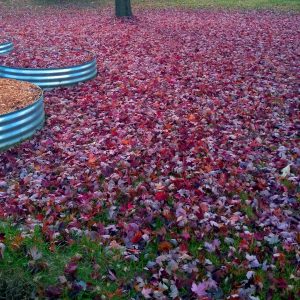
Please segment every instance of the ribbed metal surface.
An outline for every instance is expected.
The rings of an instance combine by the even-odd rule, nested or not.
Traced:
[[[5,114],[0,116],[0,150],[4,150],[19,142],[23,141],[33,135],[36,131],[42,127],[45,119],[44,106],[43,96],[41,96],[36,102],[20,110]]]
[[[0,44],[0,55],[5,54],[9,52],[13,49],[13,43],[11,42],[7,42]]]
[[[72,85],[81,82],[94,78],[97,74],[97,69],[96,60],[95,58],[87,63],[80,65],[72,67],[60,68],[38,69],[22,68],[17,68],[4,66],[0,66],[0,77],[14,79],[31,82],[43,88],[52,88],[60,86]]]

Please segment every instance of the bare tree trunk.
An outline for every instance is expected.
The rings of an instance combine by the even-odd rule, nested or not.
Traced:
[[[130,0],[115,0],[115,6],[116,16],[119,17],[132,17],[131,2]]]

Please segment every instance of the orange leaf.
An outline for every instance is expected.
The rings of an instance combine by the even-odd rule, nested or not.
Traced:
[[[172,248],[172,244],[170,242],[166,241],[162,242],[158,245],[158,250],[161,252],[167,252],[171,250]]]
[[[195,122],[196,121],[196,117],[195,114],[191,114],[188,116],[188,120],[191,122]]]
[[[112,298],[116,299],[119,299],[120,296],[122,296],[122,292],[121,289],[118,288],[116,291],[112,292],[107,292],[106,294],[109,300],[110,299],[114,299]]]
[[[165,126],[166,130],[168,130],[172,129],[173,125],[171,123],[167,123]]]
[[[24,239],[21,235],[20,233],[19,235],[15,236],[13,240],[11,245],[14,250],[16,250],[20,248],[22,244]]]
[[[88,164],[90,167],[94,167],[97,161],[97,160],[96,156],[92,153],[90,153],[88,159]]]
[[[142,232],[141,231],[137,231],[131,240],[132,243],[137,243],[141,240],[142,236]]]
[[[212,171],[212,167],[210,165],[206,165],[204,168],[205,171],[208,172],[208,173]]]
[[[120,142],[124,145],[131,145],[131,140],[129,139],[124,139]]]

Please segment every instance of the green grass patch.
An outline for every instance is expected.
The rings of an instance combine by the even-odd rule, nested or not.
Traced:
[[[151,0],[134,0],[131,2],[135,5],[145,7],[160,7],[164,8],[171,7],[197,8],[215,8],[238,9],[269,9],[292,10],[300,10],[300,1],[296,0],[233,0],[167,0],[163,1]]]
[[[74,237],[71,243],[56,244],[52,245],[46,239],[38,226],[31,234],[25,235],[16,227],[7,223],[0,223],[0,234],[1,242],[5,244],[5,248],[0,258],[0,299],[45,299],[51,289],[60,288],[60,294],[59,299],[91,299],[105,297],[109,299],[134,299],[140,296],[134,287],[138,276],[150,280],[152,273],[144,269],[149,261],[154,261],[160,255],[164,253],[162,249],[162,241],[168,241],[171,236],[153,238],[141,251],[137,261],[124,259],[123,251],[110,249],[98,241],[83,237]],[[231,233],[227,238],[231,238],[231,243],[225,242],[225,237],[220,238],[220,244],[215,250],[211,250],[205,242],[212,243],[216,236],[206,237],[198,240],[193,234],[187,243],[188,253],[193,259],[199,259],[197,283],[206,278],[207,268],[214,274],[218,273],[220,291],[226,296],[236,290],[246,279],[248,269],[245,256],[246,252],[252,255],[258,250],[251,247],[246,251],[239,251],[240,237]],[[254,270],[263,285],[257,294],[263,300],[274,285],[270,280],[269,272],[275,279],[283,278],[294,291],[287,292],[281,288],[274,290],[274,297],[284,297],[290,295],[294,295],[299,286],[295,278],[290,276],[297,272],[294,252],[288,253],[278,244],[278,251],[283,254],[286,264],[273,259],[273,250],[263,241],[260,249],[265,255],[257,255],[260,263],[266,260],[268,264],[276,264],[276,270],[264,270],[260,267]],[[179,287],[180,297],[190,297],[190,286]],[[158,217],[153,222],[155,230],[160,230],[164,225],[163,219]],[[176,277],[186,280],[188,275],[181,268],[176,271]],[[74,273],[66,273],[66,267],[75,262],[77,268]],[[234,247],[236,251],[233,256],[229,257],[230,247]],[[81,290],[75,289],[74,285],[82,286]],[[182,242],[178,239],[178,245]]]
[[[173,8],[177,7],[179,8],[202,9],[238,9],[279,10],[289,10],[300,11],[300,0],[166,0],[162,1],[156,0],[132,0],[132,6],[133,10],[136,8]],[[4,4],[16,7],[25,6],[58,6],[66,6],[91,7],[103,7],[107,6],[112,7],[114,6],[114,0],[58,0],[3,0]]]
[[[60,276],[67,276],[65,271],[66,265],[75,260],[78,265],[75,278],[69,284],[79,283],[85,286],[89,283],[94,287],[90,289],[85,288],[74,295],[73,287],[61,285],[63,287],[62,294],[65,299],[88,299],[97,296],[117,294],[111,299],[127,299],[134,296],[135,292],[134,288],[128,289],[127,293],[119,295],[118,291],[121,287],[128,286],[132,286],[136,277],[141,274],[150,257],[155,257],[150,253],[158,248],[146,248],[138,262],[124,260],[119,250],[109,251],[99,243],[84,237],[74,240],[74,244],[63,246],[55,246],[51,248],[49,244],[44,240],[39,228],[35,229],[34,233],[28,236],[23,237],[18,229],[13,226],[2,224],[0,227],[0,231],[5,237],[5,248],[2,260],[0,257],[0,299],[31,299],[32,296],[41,297],[45,296],[44,291],[50,286],[59,285],[59,280]],[[38,256],[35,260],[30,253],[35,250]],[[110,271],[115,275],[115,279],[110,278]]]

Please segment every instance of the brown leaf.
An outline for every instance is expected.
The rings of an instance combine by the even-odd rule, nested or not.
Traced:
[[[21,234],[18,234],[17,237],[16,235],[12,241],[11,245],[14,250],[18,250],[21,246],[23,242],[24,239]]]
[[[167,252],[171,250],[172,249],[172,245],[171,243],[167,241],[165,241],[161,242],[158,246],[158,250],[161,252]]]

